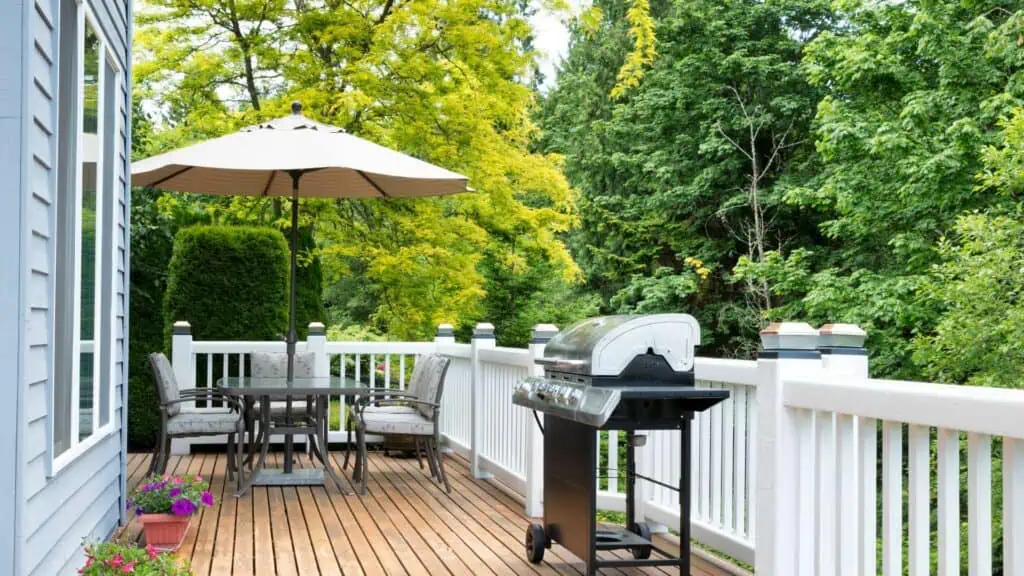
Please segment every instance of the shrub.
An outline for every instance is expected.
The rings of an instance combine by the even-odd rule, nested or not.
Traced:
[[[107,542],[89,545],[86,549],[86,564],[77,572],[86,576],[121,576],[125,574],[132,574],[138,576],[188,576],[192,574],[187,561],[169,553],[161,553],[148,545],[144,550],[130,543],[114,542]]]
[[[280,233],[269,228],[197,226],[181,230],[176,236],[168,274],[168,284],[164,308],[165,346],[169,349],[173,323],[182,319],[191,323],[193,337],[199,340],[279,340],[287,332],[289,255],[287,244]]]

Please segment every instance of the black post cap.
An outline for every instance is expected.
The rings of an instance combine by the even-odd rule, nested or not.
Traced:
[[[291,109],[293,114],[297,115],[301,114],[302,108],[302,103],[298,101],[294,101],[291,105]]]

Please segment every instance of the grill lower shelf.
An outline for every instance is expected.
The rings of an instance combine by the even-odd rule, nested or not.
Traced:
[[[624,529],[616,529],[602,528],[595,531],[595,548],[598,550],[611,550],[647,546],[651,546],[652,542]]]

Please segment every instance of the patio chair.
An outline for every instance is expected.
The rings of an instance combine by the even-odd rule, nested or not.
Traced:
[[[250,354],[250,370],[252,378],[285,378],[287,374],[287,354],[274,352],[255,352]],[[294,359],[294,377],[300,379],[315,378],[315,353],[296,353]],[[274,400],[270,404],[270,419],[272,424],[282,424],[286,418],[287,410],[287,401]],[[299,415],[305,418],[311,418],[309,411],[310,405],[307,401],[298,401],[292,400],[292,407],[293,419]],[[258,401],[251,414],[247,414],[247,429],[250,434],[250,439],[253,440],[254,420],[261,408]],[[254,440],[254,445],[263,441],[263,436],[266,431],[261,430],[259,438]],[[307,453],[312,443],[314,438],[308,437],[306,443]]]
[[[228,479],[233,481],[235,470],[239,472],[239,485],[242,481],[242,473],[237,461],[236,438],[241,441],[245,425],[244,412],[238,399],[217,388],[180,390],[169,361],[163,353],[153,353],[148,358],[160,400],[161,426],[160,436],[149,469],[149,474],[165,472],[170,452],[171,439],[207,436],[226,434],[228,455]],[[217,400],[223,402],[223,407],[213,408],[196,408],[181,405],[203,399],[208,401]]]
[[[362,494],[366,491],[368,457],[365,440],[366,434],[383,435],[400,435],[417,437],[424,447],[432,477],[444,485],[446,492],[451,493],[450,485],[444,471],[443,460],[439,445],[439,419],[445,378],[451,358],[436,354],[426,354],[419,358],[410,388],[416,390],[416,396],[388,391],[388,395],[398,393],[398,397],[386,398],[380,395],[367,396],[353,406],[359,449],[356,480],[362,483]],[[406,407],[412,410],[386,411],[382,408]]]

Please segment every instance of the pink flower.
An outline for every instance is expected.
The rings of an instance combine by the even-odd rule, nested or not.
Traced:
[[[132,562],[126,563],[122,568],[122,572],[125,573],[132,573],[134,570],[135,563],[133,560]]]
[[[119,553],[107,562],[108,565],[115,568],[120,567],[124,563],[123,558],[120,553]]]
[[[182,484],[183,482],[182,478],[178,477],[176,477],[173,479],[173,483],[176,484]]]
[[[145,549],[147,554],[150,559],[156,559],[159,555],[159,554],[155,547],[150,544],[148,544]]]
[[[168,480],[170,477],[170,475],[166,473],[162,476],[163,480]]]
[[[196,475],[195,478],[195,482],[202,482],[202,478],[198,475]]]

